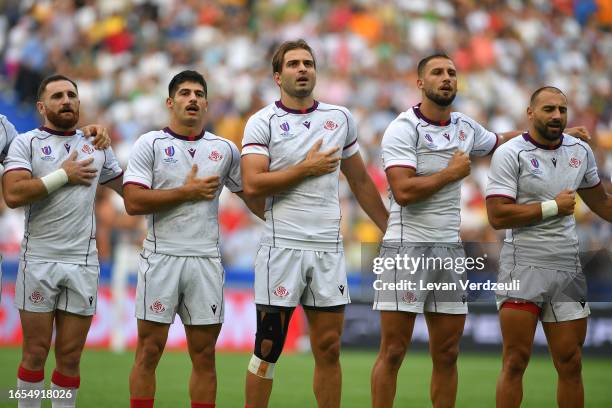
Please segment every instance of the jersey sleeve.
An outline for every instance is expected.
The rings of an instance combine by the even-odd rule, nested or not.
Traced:
[[[253,154],[257,154],[264,155],[269,157],[269,150],[270,136],[269,128],[263,119],[258,116],[252,116],[247,122],[244,132],[242,143],[242,155]]]
[[[3,159],[7,154],[10,146],[15,137],[19,134],[17,131],[11,122],[10,122],[4,117],[0,114],[0,163],[2,163]]]
[[[141,136],[137,141],[132,150],[129,157],[128,166],[124,175],[123,182],[124,185],[133,184],[148,188],[152,188],[153,170],[154,160],[153,149],[144,136]]]
[[[510,149],[505,148],[496,151],[493,155],[490,166],[488,176],[488,181],[486,189],[486,198],[499,197],[504,197],[516,200],[518,184],[517,184],[519,168],[517,159]]]
[[[359,146],[357,138],[357,126],[355,121],[351,113],[347,110],[342,112],[346,113],[347,123],[347,135],[344,146],[343,146],[341,158],[344,159],[348,158],[359,152]]]
[[[236,146],[233,142],[229,141],[231,152],[231,158],[230,165],[227,176],[225,177],[225,181],[224,185],[231,191],[234,193],[241,192],[242,190],[241,178],[240,161],[240,154]]]
[[[579,189],[586,189],[591,188],[597,186],[600,182],[597,166],[593,152],[590,146],[585,143],[580,143],[586,149],[587,153],[586,164],[587,168],[583,178],[578,188]]]
[[[99,180],[99,184],[105,184],[109,182],[122,176],[123,175],[123,171],[120,166],[118,161],[115,156],[114,153],[110,147],[104,150],[105,162],[102,168]]]
[[[32,172],[31,153],[31,147],[28,136],[23,135],[14,139],[10,146],[7,156],[4,161],[5,172],[17,170],[26,170]]]
[[[403,167],[412,168],[416,170],[417,166],[417,157],[416,153],[417,139],[417,135],[413,126],[405,119],[399,120],[393,121],[386,129],[381,142],[384,171],[392,167]]]
[[[476,121],[466,118],[466,122],[474,129],[474,143],[469,154],[475,156],[486,156],[492,154],[497,148],[499,144],[498,135],[486,129]]]

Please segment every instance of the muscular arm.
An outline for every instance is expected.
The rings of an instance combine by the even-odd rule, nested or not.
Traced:
[[[350,187],[357,200],[362,208],[383,233],[386,229],[389,214],[380,197],[380,195],[374,183],[368,174],[360,154],[357,153],[346,159],[342,160],[341,165],[341,170],[346,177]]]
[[[516,204],[513,199],[502,197],[491,197],[486,200],[487,211],[489,222],[494,229],[507,229],[519,227],[535,223],[542,220],[542,216],[541,203],[523,204]]]
[[[106,183],[102,184],[102,186],[106,187],[113,190],[121,196],[123,196],[123,190],[122,177],[120,176]]]
[[[32,178],[32,174],[27,170],[16,170],[5,173],[2,179],[4,198],[6,203],[9,208],[15,208],[30,204],[45,198],[48,194],[44,185],[39,178]]]
[[[595,187],[578,190],[578,193],[582,199],[592,211],[608,222],[612,222],[612,195],[608,194],[601,183]]]
[[[336,169],[340,158],[335,155],[339,149],[338,147],[322,152],[318,151],[323,141],[319,140],[309,151],[305,159],[299,163],[281,170],[273,171],[269,171],[269,159],[267,156],[258,154],[248,154],[242,157],[241,162],[242,182],[245,194],[250,197],[265,197],[285,190],[297,184],[301,181],[310,176],[318,176],[332,172]]]
[[[244,202],[251,211],[259,218],[265,221],[264,213],[265,207],[265,197],[250,197],[241,192],[236,193]]]
[[[470,161],[468,156],[460,151],[456,151],[446,167],[446,168],[436,173],[425,176],[417,176],[415,168],[409,167],[393,167],[387,168],[386,173],[389,184],[394,197],[397,203],[402,206],[422,201],[430,197],[448,184],[460,180],[465,177],[470,173]]]
[[[168,210],[189,200],[183,186],[177,188],[160,190],[156,189],[148,189],[142,186],[128,183],[123,186],[123,192],[124,202],[126,210],[129,215],[137,215],[148,214]]]

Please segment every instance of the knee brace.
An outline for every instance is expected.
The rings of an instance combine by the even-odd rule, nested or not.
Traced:
[[[271,379],[273,378],[274,367],[282,351],[287,334],[290,319],[292,313],[292,309],[286,310],[278,308],[269,308],[261,311],[258,307],[257,312],[257,329],[255,339],[254,353],[249,364],[248,370],[259,377]],[[262,347],[264,340],[268,340],[271,344],[270,348],[263,354]]]

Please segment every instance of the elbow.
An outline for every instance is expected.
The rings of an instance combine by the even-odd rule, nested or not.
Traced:
[[[7,194],[4,195],[4,200],[8,208],[15,209],[21,206],[21,204],[16,198],[11,195]]]
[[[140,215],[144,214],[144,213],[140,207],[132,202],[124,199],[125,208],[128,215],[134,216],[136,215]]]
[[[243,186],[243,192],[246,197],[253,199],[257,198],[263,195],[261,190],[257,188],[251,183],[244,183]]]
[[[500,218],[489,215],[488,217],[489,223],[493,229],[497,230],[501,230],[506,228],[506,227]]]
[[[395,195],[394,193],[394,198],[395,200],[399,205],[403,207],[416,202],[415,197],[412,196],[408,194],[399,194]]]

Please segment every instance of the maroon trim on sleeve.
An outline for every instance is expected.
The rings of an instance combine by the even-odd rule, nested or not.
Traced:
[[[516,198],[507,195],[499,194],[492,194],[487,196],[486,195],[486,199],[493,198],[505,198],[512,199],[510,200],[516,201]]]
[[[123,186],[130,184],[142,187],[146,189],[150,189],[150,187],[144,184],[137,182],[132,181],[128,181],[123,183]]]

